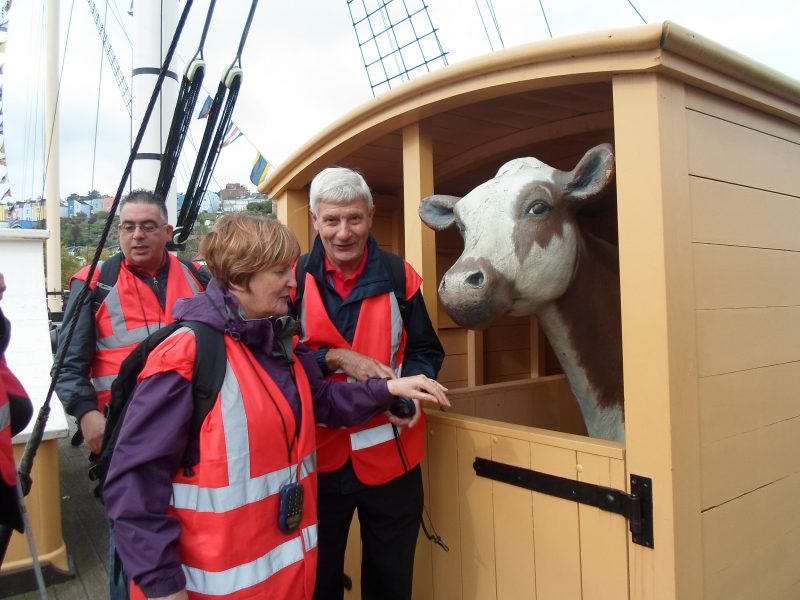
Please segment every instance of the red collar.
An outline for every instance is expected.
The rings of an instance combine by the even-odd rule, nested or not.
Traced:
[[[332,264],[326,255],[324,260],[325,276],[327,282],[332,285],[341,298],[347,298],[355,285],[359,277],[362,275],[365,268],[368,256],[368,248],[366,247],[361,261],[358,267],[353,273],[346,277],[343,276],[341,271]]]

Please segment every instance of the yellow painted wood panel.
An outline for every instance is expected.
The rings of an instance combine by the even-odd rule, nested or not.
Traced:
[[[701,378],[699,384],[702,443],[708,444],[800,416],[800,403],[797,398],[800,387],[800,361],[772,366]]]
[[[433,552],[443,552],[443,550],[428,540],[422,528],[420,528],[415,552],[412,596],[413,600],[433,600]],[[423,515],[423,519],[431,533],[436,526],[435,520],[431,524],[430,513],[430,479],[428,453],[428,449],[426,444],[425,455],[421,465],[421,472],[423,484],[425,507]]]
[[[521,350],[528,351],[530,347],[530,327],[528,318],[522,319],[514,319],[514,322],[488,328],[484,333],[484,347],[486,351]]]
[[[427,460],[429,491],[428,505],[439,533],[450,548],[450,552],[432,552],[433,580],[433,597],[437,600],[457,600],[462,598],[462,578],[460,506],[459,501],[460,496],[457,433],[457,427],[436,422],[432,419],[427,426]]]
[[[692,176],[689,181],[691,200],[692,224],[692,239],[698,242],[753,247],[800,251],[800,236],[796,235],[800,200],[796,197]]]
[[[800,144],[800,126],[796,125],[778,117],[746,107],[721,97],[713,95],[695,88],[687,87],[686,94],[686,106],[696,111],[712,115],[759,131],[795,142]]]
[[[463,329],[439,329],[438,334],[446,355],[457,354],[466,354],[467,350],[467,331]]]
[[[581,600],[622,600],[629,597],[628,586],[628,522],[623,516],[586,505],[579,505],[581,566],[583,595]],[[578,452],[578,479],[584,482],[623,490],[627,489],[624,475],[624,461],[618,460],[612,462],[609,458]]]
[[[497,599],[536,600],[536,592],[532,491],[500,482],[493,482],[493,494],[494,504],[497,508],[493,514],[495,538],[497,581]],[[522,440],[516,440],[505,437],[495,437],[492,446],[492,460],[527,469],[530,469],[530,443]]]
[[[461,557],[462,563],[461,567],[463,580],[462,599],[467,600],[491,600],[496,598],[496,567],[494,533],[494,526],[490,515],[496,510],[502,510],[502,507],[495,504],[492,497],[493,486],[490,480],[475,475],[473,465],[475,457],[491,458],[491,439],[488,433],[459,428],[457,432],[459,493],[457,501],[460,514],[462,552]]]
[[[698,368],[701,376],[706,376],[792,362],[800,360],[800,306],[742,309],[701,310],[697,312]]]
[[[710,600],[742,600],[784,598],[796,598],[800,579],[800,510],[800,472],[704,512],[702,517],[704,540],[703,554],[705,567],[705,599]]]
[[[695,284],[697,309],[738,308],[800,305],[800,252],[705,244],[694,244]],[[797,206],[800,217],[800,199]]]
[[[753,130],[724,120],[690,110],[687,111],[689,163],[690,174],[703,177],[786,194],[800,195],[800,171],[797,167],[800,162],[800,144]]]
[[[520,352],[516,350],[506,350],[508,351],[486,352],[484,362],[484,379],[486,383],[493,383],[497,377],[515,375],[519,379],[529,376],[530,366],[529,352]]]
[[[361,598],[361,589],[360,585],[361,575],[361,563],[362,551],[360,535],[360,525],[357,512],[353,517],[348,535],[348,541],[345,553],[345,567],[344,571],[351,579],[352,583],[352,587],[350,591],[345,590],[344,598],[351,600],[357,600]]]
[[[581,568],[579,536],[578,504],[533,491],[534,533],[537,600],[578,600],[582,597],[581,582]],[[535,443],[531,447],[531,469],[571,479],[576,479],[576,453],[571,450]]]
[[[800,454],[800,417],[796,417],[707,444],[703,445],[701,451],[703,509],[713,507],[798,472],[800,468],[797,461]]]

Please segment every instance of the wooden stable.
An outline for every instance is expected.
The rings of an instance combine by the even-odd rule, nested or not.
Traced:
[[[424,277],[424,297],[448,354],[440,379],[451,388],[456,407],[447,413],[429,411],[427,459],[424,466],[427,510],[449,553],[419,537],[414,598],[457,599],[775,599],[800,598],[800,401],[800,84],[669,22],[534,43],[449,67],[417,79],[371,101],[331,125],[288,159],[261,188],[276,200],[278,214],[308,248],[307,185],[320,169],[335,164],[359,168],[376,194],[375,234],[382,245],[404,255]],[[612,141],[617,158],[616,192],[586,217],[598,233],[618,244],[622,311],[626,444],[585,438],[573,398],[534,321],[510,317],[484,332],[465,332],[438,310],[436,290],[439,279],[462,251],[458,233],[427,230],[416,214],[420,199],[434,193],[461,195],[492,176],[507,159],[532,155],[558,168],[571,169],[588,148]],[[476,457],[629,492],[633,478],[652,492],[652,547],[634,542],[624,516],[476,475]],[[357,560],[347,564],[358,597]]]

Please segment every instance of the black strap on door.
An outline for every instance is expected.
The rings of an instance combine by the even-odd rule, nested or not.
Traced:
[[[628,519],[633,542],[650,548],[654,548],[653,531],[652,483],[650,478],[631,474],[631,494],[612,488],[565,478],[476,457],[473,466],[478,476],[568,500],[588,505],[624,516]]]

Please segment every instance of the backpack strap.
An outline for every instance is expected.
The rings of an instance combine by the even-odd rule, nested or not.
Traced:
[[[395,254],[386,252],[378,249],[379,255],[382,260],[385,270],[389,273],[390,281],[400,308],[402,312],[407,305],[406,292],[406,276],[404,260],[399,256]]]
[[[295,274],[296,284],[294,306],[297,307],[301,301],[303,296],[308,263],[310,258],[310,253],[306,253],[299,257],[296,263]]]
[[[119,252],[107,260],[102,262],[99,267],[99,276],[93,294],[92,305],[93,303],[93,310],[96,314],[106,297],[117,281],[123,257],[122,252]]]
[[[203,422],[213,406],[223,383],[226,371],[226,352],[223,333],[200,321],[183,321],[180,325],[187,326],[194,331],[196,342],[196,349],[193,377],[193,389],[194,409],[189,431],[189,440],[198,439]],[[197,463],[184,454],[181,464],[187,475],[191,475],[191,468]]]

